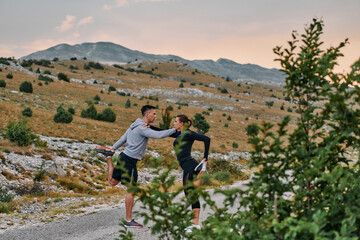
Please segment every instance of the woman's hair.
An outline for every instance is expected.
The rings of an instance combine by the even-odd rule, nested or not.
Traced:
[[[186,115],[182,114],[181,114],[177,116],[179,118],[180,122],[184,123],[184,127],[185,125],[188,130],[192,125],[192,120],[187,117]]]

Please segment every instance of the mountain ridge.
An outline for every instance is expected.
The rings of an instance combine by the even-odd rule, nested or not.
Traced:
[[[110,42],[98,42],[94,43],[88,42],[84,42],[85,43],[71,45],[66,43],[59,44],[44,50],[38,51],[22,57],[19,59],[46,59],[51,60],[56,57],[62,60],[69,59],[74,57],[78,58],[82,58],[86,57],[89,60],[103,62],[124,63],[138,61],[154,61],[158,60],[163,61],[179,61],[192,67],[209,73],[236,81],[254,81],[273,84],[280,84],[284,83],[285,78],[284,74],[277,69],[273,68],[271,69],[265,68],[255,64],[241,64],[229,59],[221,58],[215,61],[210,59],[206,60],[188,60],[178,56],[170,54],[165,55],[161,54],[152,54],[130,49],[120,45]]]

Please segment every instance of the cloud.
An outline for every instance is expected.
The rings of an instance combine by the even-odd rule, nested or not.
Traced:
[[[66,19],[63,21],[61,25],[56,27],[56,30],[60,31],[58,32],[63,32],[68,30],[72,28],[73,28],[74,24],[75,23],[73,23],[76,18],[75,16],[67,15],[66,14]]]
[[[123,7],[129,5],[129,1],[127,0],[116,0],[115,8],[116,6],[116,8]]]
[[[111,10],[112,8],[112,7],[106,4],[103,6],[104,10]]]
[[[127,6],[131,3],[135,3],[152,2],[167,2],[171,0],[115,0],[115,8],[118,8]],[[112,6],[105,4],[103,7],[104,10],[111,10],[113,7],[114,6]]]
[[[93,22],[93,16],[89,16],[87,17],[86,17],[80,20],[78,24],[77,25],[79,26],[88,24]]]

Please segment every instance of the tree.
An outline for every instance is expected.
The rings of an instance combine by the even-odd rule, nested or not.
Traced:
[[[12,142],[16,142],[18,146],[26,146],[30,145],[35,138],[35,137],[36,136],[31,133],[31,128],[26,127],[27,120],[23,119],[21,121],[17,123],[13,122],[10,121],[7,126],[5,137],[9,139]]]
[[[192,118],[193,124],[193,125],[197,130],[200,133],[204,134],[209,131],[210,126],[209,124],[206,120],[204,116],[200,113],[196,113],[193,119]]]
[[[62,81],[70,82],[70,80],[66,74],[60,72],[60,74],[59,72],[57,76],[59,80],[64,80]]]
[[[316,19],[305,29],[305,33],[300,36],[294,31],[288,48],[276,47],[274,51],[286,76],[286,90],[291,99],[298,103],[299,117],[293,120],[288,116],[284,117],[274,130],[274,123],[263,122],[256,133],[249,134],[249,143],[253,145],[250,167],[256,167],[259,171],[255,172],[245,189],[216,190],[217,194],[224,194],[224,200],[219,208],[206,192],[196,189],[191,193],[201,195],[205,203],[213,212],[203,223],[202,229],[189,236],[184,236],[182,223],[188,220],[188,213],[183,209],[189,205],[189,201],[179,201],[172,208],[173,200],[179,193],[168,192],[169,187],[174,184],[175,179],[164,175],[167,171],[162,171],[162,175],[144,189],[131,188],[150,212],[143,215],[145,219],[153,221],[152,232],[161,235],[161,239],[253,239],[349,239],[354,240],[360,238],[360,206],[359,169],[360,161],[349,162],[347,152],[360,152],[360,110],[357,104],[349,104],[349,102],[360,102],[360,59],[353,64],[348,74],[338,74],[333,71],[337,58],[342,56],[340,49],[347,45],[347,40],[334,47],[324,50],[320,49],[323,22]],[[228,211],[231,206],[236,206],[237,211]],[[291,121],[295,123],[295,127],[289,126]],[[179,219],[182,215],[185,219]]]
[[[23,81],[25,82],[22,82],[19,88],[19,91],[22,92],[31,93],[33,92],[33,88],[32,83],[28,81]]]
[[[125,108],[130,108],[131,106],[130,98],[129,100],[128,98],[125,104]]]
[[[98,116],[98,120],[109,122],[115,122],[116,118],[116,115],[114,111],[110,108],[105,108],[102,113],[101,112]]]
[[[2,79],[0,79],[0,87],[5,88],[6,86],[6,81]]]
[[[98,118],[97,115],[97,110],[93,104],[92,104],[86,109],[82,110],[81,115],[81,117],[86,118],[90,118],[96,120]]]
[[[71,113],[67,111],[60,105],[57,109],[57,113],[54,116],[53,120],[57,123],[71,123],[73,119],[73,117]]]
[[[12,73],[8,73],[6,76],[6,78],[10,79],[14,78],[13,77]]]
[[[31,117],[33,112],[32,111],[30,107],[25,108],[22,112],[23,117],[24,116]]]
[[[172,118],[170,113],[170,109],[168,108],[164,110],[162,110],[162,123],[160,123],[160,128],[165,129],[169,129],[171,124]]]

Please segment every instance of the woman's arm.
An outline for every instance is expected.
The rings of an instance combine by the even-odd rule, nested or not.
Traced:
[[[204,143],[204,157],[206,160],[206,161],[208,160],[208,156],[210,144],[210,138],[202,134],[194,132],[195,131],[191,131],[191,134],[189,134],[189,137],[194,140],[201,141],[205,142]]]
[[[150,125],[149,124],[149,128],[156,131],[164,131],[165,129],[160,128]],[[181,131],[176,131],[176,132],[169,136],[170,137],[175,138],[179,136],[180,132]]]

